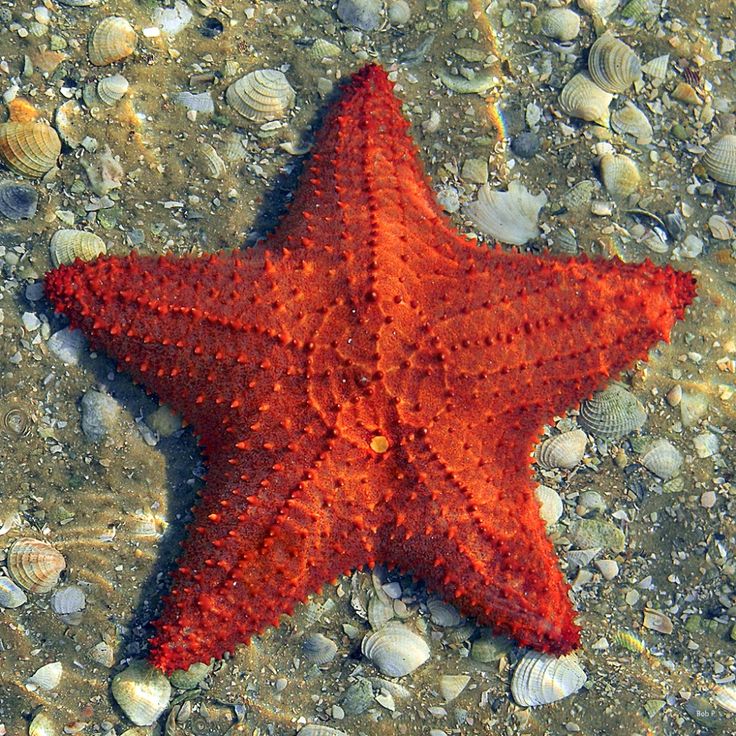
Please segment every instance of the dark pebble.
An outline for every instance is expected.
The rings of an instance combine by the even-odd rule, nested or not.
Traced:
[[[530,131],[525,131],[514,137],[511,143],[511,149],[514,154],[521,158],[531,158],[540,150],[540,142],[538,136],[534,133]]]

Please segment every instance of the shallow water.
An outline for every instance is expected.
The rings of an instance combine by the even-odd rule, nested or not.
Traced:
[[[736,678],[736,581],[734,512],[736,308],[736,238],[707,224],[715,214],[735,226],[736,193],[708,179],[700,162],[705,144],[735,110],[736,80],[733,69],[736,13],[731,2],[664,2],[653,17],[627,26],[618,11],[607,23],[646,60],[670,53],[667,75],[660,83],[648,76],[626,95],[646,112],[653,127],[653,143],[643,145],[559,112],[558,92],[583,61],[601,23],[582,13],[581,33],[567,49],[540,34],[534,16],[543,3],[490,3],[487,21],[480,3],[410,2],[411,22],[361,34],[341,24],[329,2],[191,3],[194,18],[176,37],[146,35],[156,3],[111,1],[94,8],[49,5],[48,19],[27,1],[2,5],[0,90],[14,87],[50,119],[61,102],[79,96],[88,82],[119,71],[131,82],[128,94],[114,107],[84,107],[71,135],[109,147],[125,174],[100,202],[82,163],[96,160],[92,142],[62,152],[59,172],[33,184],[39,195],[38,213],[29,221],[0,220],[0,421],[0,551],[22,536],[47,539],[67,560],[61,583],[83,588],[87,603],[79,624],[65,624],[51,608],[50,594],[28,594],[27,604],[0,612],[0,721],[8,735],[24,734],[39,708],[70,733],[123,733],[132,726],[111,698],[109,681],[130,659],[141,658],[203,469],[194,438],[184,429],[156,441],[145,425],[158,406],[102,356],[83,350],[78,365],[64,365],[48,348],[48,337],[63,327],[34,286],[51,266],[48,243],[54,231],[73,224],[101,235],[109,253],[199,253],[251,243],[269,230],[281,212],[333,83],[373,59],[391,69],[423,161],[443,201],[474,201],[479,186],[465,166],[469,158],[488,162],[490,185],[500,189],[516,177],[533,193],[544,191],[550,201],[540,214],[541,236],[524,247],[669,262],[698,276],[699,297],[667,345],[661,344],[623,378],[649,411],[646,426],[618,443],[589,442],[584,461],[571,471],[537,471],[538,480],[560,492],[565,513],[551,532],[573,590],[584,634],[579,658],[589,677],[583,691],[534,711],[517,707],[509,695],[510,673],[523,652],[501,640],[490,663],[469,656],[472,643],[491,634],[468,621],[446,628],[431,622],[422,586],[379,570],[343,579],[223,663],[196,688],[176,692],[173,706],[189,700],[192,714],[170,732],[186,734],[294,734],[303,723],[323,722],[348,734],[689,734],[726,732],[736,726],[733,715],[715,703],[713,687]],[[360,652],[360,639],[369,628],[360,611],[367,592],[398,579],[409,619],[431,643],[432,659],[400,682],[409,692],[391,691]],[[295,109],[278,126],[249,124],[223,102],[226,85],[252,68],[282,68],[297,93]],[[567,562],[571,526],[587,511],[580,502],[585,491],[596,491],[604,501],[599,517],[626,532],[625,548],[615,557],[621,572],[608,582],[592,562],[579,570]],[[128,18],[139,33],[136,54],[108,68],[94,68],[85,56],[88,32],[102,17],[115,13]],[[599,184],[594,146],[603,140],[635,159],[643,176],[640,191],[625,201],[613,201]],[[112,430],[101,443],[88,440],[80,426],[80,399],[92,387],[111,394],[121,408]],[[636,462],[649,439],[668,438],[686,456],[681,474],[664,484]],[[489,98],[451,92],[438,80],[438,71],[486,66],[498,76]],[[682,240],[667,239],[661,253],[647,247],[652,228],[675,211],[683,216],[684,234],[702,238],[703,253],[686,258]],[[320,668],[305,662],[300,643],[317,631],[338,643],[338,655]],[[243,137],[241,160],[228,160],[222,178],[211,178],[201,152],[208,142],[225,158],[232,133]],[[174,92],[211,90],[217,114],[188,115],[171,97]],[[346,691],[362,677],[373,678],[373,697],[361,714],[341,713]],[[63,677],[55,690],[30,692],[24,684],[39,666],[60,661]],[[676,384],[705,409],[697,422],[683,428],[681,410],[665,398]],[[517,157],[507,144],[535,119],[540,152],[530,160]],[[469,685],[448,704],[437,691],[444,674],[469,674]],[[593,205],[566,206],[565,191],[582,180],[594,181]],[[643,627],[645,607],[666,613],[674,625],[669,635]],[[314,39],[329,39],[341,49],[335,59],[315,60],[309,52]],[[111,668],[94,659],[89,651],[104,640],[115,650]],[[717,452],[699,458],[697,444],[706,433],[715,437]],[[223,21],[223,33],[210,38],[201,31],[206,16]],[[693,83],[694,105],[674,97],[678,82]],[[644,643],[635,652],[615,642],[628,631]],[[459,229],[474,228],[460,208],[451,215]],[[158,733],[169,708],[157,727],[140,727],[128,735]]]

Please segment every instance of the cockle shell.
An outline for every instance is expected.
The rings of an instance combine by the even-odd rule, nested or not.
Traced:
[[[130,56],[135,50],[137,43],[137,37],[135,31],[129,21],[119,16],[108,16],[100,21],[90,35],[88,45],[88,54],[91,63],[96,66],[106,66]]]
[[[538,458],[541,465],[547,469],[557,468],[570,469],[574,467],[582,460],[587,442],[587,438],[584,432],[578,428],[546,439],[541,445],[538,452]]]
[[[54,167],[61,152],[61,142],[57,133],[49,124],[40,120],[29,122],[17,122],[11,121],[0,124],[0,158],[6,166],[17,173],[30,178],[37,178],[42,176]]]
[[[565,7],[551,8],[542,13],[541,18],[541,29],[543,34],[551,38],[564,42],[572,40],[578,36],[580,29],[580,16],[569,8]]]
[[[97,85],[97,93],[101,101],[108,106],[112,106],[126,94],[129,88],[129,82],[121,73],[100,79]]]
[[[302,650],[306,659],[315,664],[320,665],[325,664],[333,660],[337,651],[337,646],[334,641],[319,633],[307,637],[302,645]]]
[[[624,387],[619,384],[613,384],[605,390],[596,394],[590,399],[582,402],[578,419],[579,423],[587,432],[604,439],[617,439],[642,427],[647,418],[647,413],[640,401]]]
[[[71,264],[78,258],[87,262],[106,253],[106,245],[100,237],[92,233],[73,229],[61,229],[54,233],[50,242],[50,253],[52,262],[55,267],[64,264]]]
[[[32,538],[24,537],[16,540],[11,546],[8,551],[6,564],[13,579],[23,588],[27,591],[37,593],[47,593],[57,584],[60,575],[66,566],[65,558],[54,547],[46,542]]]
[[[63,668],[61,662],[54,662],[45,665],[36,670],[32,676],[26,682],[26,688],[31,691],[35,691],[39,688],[48,691],[54,690],[60,682],[63,672]]]
[[[638,55],[626,44],[609,33],[605,33],[594,42],[590,49],[588,60],[588,70],[593,81],[602,89],[611,93],[623,93],[637,80],[641,77],[641,65]]]
[[[361,648],[364,655],[370,659],[382,674],[391,677],[401,677],[412,672],[427,661],[430,655],[429,647],[423,638],[398,622],[390,622],[374,633],[365,636]]]
[[[232,83],[227,89],[225,94],[228,104],[241,115],[252,122],[261,123],[282,118],[295,103],[295,92],[282,72],[274,69],[262,69],[253,71]]]
[[[640,459],[642,465],[659,477],[664,480],[668,480],[678,474],[683,461],[683,457],[679,450],[675,447],[667,439],[658,439],[650,445],[648,449],[643,453]]]
[[[135,724],[141,726],[152,725],[166,709],[171,695],[171,686],[168,680],[161,671],[150,666],[146,661],[134,661],[123,671],[119,673],[113,678],[111,688],[113,697],[129,719]]]
[[[604,90],[596,84],[586,72],[580,72],[572,77],[564,86],[559,97],[560,107],[565,114],[607,127],[609,122],[609,105],[613,98],[612,94]]]
[[[652,142],[653,136],[653,128],[645,113],[641,110],[632,102],[627,100],[623,108],[613,111],[610,118],[611,126],[615,131],[623,135],[631,135],[639,145],[646,145]]]
[[[427,605],[430,615],[431,620],[435,625],[443,627],[453,627],[459,625],[462,619],[461,615],[454,606],[438,598],[433,598],[428,601]]]
[[[638,189],[641,183],[641,176],[637,165],[631,158],[623,154],[615,154],[609,153],[602,156],[599,164],[602,182],[612,197],[619,199],[627,198]]]
[[[531,707],[551,703],[564,698],[578,691],[585,684],[587,676],[579,664],[575,653],[557,658],[544,653],[529,651],[522,657],[513,673],[511,684],[511,693],[516,703],[523,707]]]
[[[732,186],[736,186],[736,134],[726,134],[710,142],[702,159],[703,164],[709,176],[719,182]]]
[[[30,219],[35,215],[37,209],[38,199],[38,195],[36,191],[33,187],[9,180],[0,181],[0,214],[11,220]]]

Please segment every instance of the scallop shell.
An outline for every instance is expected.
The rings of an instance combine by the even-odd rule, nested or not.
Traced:
[[[7,577],[0,576],[0,608],[16,608],[26,603],[27,597],[24,592],[14,581]]]
[[[551,8],[545,11],[541,17],[541,29],[543,34],[549,37],[563,42],[570,41],[578,36],[580,29],[580,16],[569,8],[565,7]]]
[[[600,168],[601,178],[605,187],[612,197],[622,199],[628,197],[638,189],[641,183],[641,176],[635,162],[629,157],[623,154],[613,154],[609,153],[602,157],[599,164]]]
[[[664,480],[668,480],[678,474],[683,461],[683,455],[667,439],[660,439],[653,442],[640,458],[642,465],[659,477]]]
[[[333,660],[337,652],[337,646],[335,642],[320,633],[316,633],[308,637],[302,644],[302,650],[306,659],[315,664],[320,665],[325,664]]]
[[[424,639],[400,623],[390,622],[382,628],[364,638],[361,647],[362,651],[384,675],[391,677],[401,677],[412,672],[427,661],[430,655],[430,650]]]
[[[137,37],[135,31],[129,21],[119,16],[108,16],[100,21],[90,35],[88,45],[88,54],[91,63],[96,66],[105,66],[126,58],[134,52],[137,44]]]
[[[321,724],[308,724],[300,729],[297,734],[297,736],[347,736],[346,732]]]
[[[168,705],[171,694],[171,685],[162,672],[143,661],[134,661],[123,671],[119,673],[113,678],[111,688],[113,697],[129,719],[135,724],[141,726],[152,725],[160,716]]]
[[[603,391],[596,394],[590,399],[582,402],[578,419],[579,423],[587,432],[604,439],[617,439],[642,427],[647,420],[647,413],[640,401],[624,387],[618,384],[614,384]]]
[[[511,693],[516,703],[523,707],[532,707],[558,701],[580,690],[587,680],[587,676],[579,664],[576,656],[572,654],[557,658],[540,652],[530,651],[521,658],[513,674],[511,684]]]
[[[556,468],[570,469],[574,467],[582,460],[587,442],[587,438],[584,432],[578,428],[546,439],[541,445],[538,452],[538,458],[541,466],[549,469]]]
[[[63,668],[61,662],[53,662],[40,667],[26,682],[26,688],[32,692],[39,688],[48,691],[54,690],[60,683],[63,672]]]
[[[710,142],[702,159],[705,168],[709,176],[719,182],[732,186],[736,186],[736,134],[727,134]]]
[[[97,94],[102,102],[108,106],[112,106],[126,94],[129,88],[129,82],[121,73],[100,79],[97,85]]]
[[[92,233],[71,229],[61,229],[54,233],[50,242],[50,253],[52,262],[55,267],[64,264],[71,264],[78,258],[84,261],[90,261],[106,253],[106,245],[100,237]]]
[[[37,593],[47,593],[57,584],[60,575],[66,566],[64,558],[54,547],[46,542],[32,538],[23,537],[16,540],[8,550],[6,564],[13,579],[23,588],[27,591]]]
[[[736,713],[736,684],[723,684],[715,687],[713,700],[718,706],[731,713]]]
[[[228,103],[234,110],[247,119],[257,123],[261,123],[282,118],[295,103],[295,92],[282,72],[272,69],[264,69],[251,72],[234,82],[227,88],[225,96]]]
[[[61,142],[57,133],[48,123],[42,121],[24,122],[11,122],[0,123],[0,158],[6,166],[17,173],[30,178],[37,178],[42,176],[54,167],[61,152]]]
[[[611,93],[623,93],[636,81],[641,77],[641,65],[638,55],[626,44],[609,33],[605,33],[597,39],[590,49],[588,60],[588,70],[593,81],[602,89]]]
[[[70,625],[78,625],[82,619],[82,612],[86,605],[86,599],[84,591],[80,587],[72,585],[61,588],[53,593],[51,600],[51,609],[66,623]]]
[[[599,87],[586,72],[580,72],[572,77],[563,88],[559,97],[560,107],[565,114],[607,127],[609,122],[609,105],[613,98],[613,95]]]
[[[646,145],[652,142],[653,138],[653,129],[645,113],[641,110],[632,102],[627,100],[624,107],[612,112],[610,120],[612,128],[617,132],[623,135],[631,135],[639,145]]]
[[[0,181],[0,214],[11,220],[31,219],[35,214],[37,209],[38,199],[38,195],[36,191],[33,187],[8,180]]]

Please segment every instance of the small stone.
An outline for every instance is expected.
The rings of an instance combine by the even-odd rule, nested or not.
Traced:
[[[671,407],[675,407],[679,405],[682,399],[683,392],[682,387],[678,384],[674,385],[666,395],[667,401]]]
[[[411,9],[406,0],[397,0],[388,6],[388,18],[392,25],[399,26],[405,25],[410,21],[411,15]]]
[[[703,493],[700,498],[700,503],[703,508],[707,509],[711,509],[716,503],[717,497],[714,491],[710,490]]]
[[[344,23],[364,31],[371,31],[378,28],[381,22],[382,0],[339,0],[337,7],[337,16]]]
[[[709,405],[707,396],[698,391],[688,391],[682,393],[680,404],[680,414],[683,427],[689,428],[694,426],[704,417],[708,410]]]
[[[171,436],[182,428],[181,418],[171,410],[168,406],[163,405],[150,414],[146,419],[146,424],[161,437],[167,438]]]
[[[446,212],[451,213],[457,212],[459,210],[460,204],[459,196],[457,190],[453,187],[445,187],[437,193],[437,200],[440,205]]]
[[[600,559],[595,561],[596,566],[606,580],[613,580],[619,573],[619,566],[616,560],[612,559]]]
[[[644,706],[647,716],[651,719],[664,708],[665,704],[666,704],[664,700],[653,699],[646,701]]]
[[[511,149],[514,154],[520,158],[527,159],[531,158],[538,153],[540,146],[540,141],[538,135],[531,131],[524,131],[512,139],[511,144]]]
[[[37,315],[31,312],[24,312],[22,316],[22,321],[24,328],[27,332],[32,332],[36,330],[41,326],[41,322]]]
[[[606,509],[606,503],[599,492],[590,490],[581,493],[579,499],[579,504],[586,510],[599,513]]]
[[[681,254],[685,257],[691,258],[695,258],[702,254],[704,246],[703,240],[694,234],[689,234],[684,239],[680,249]]]
[[[574,544],[580,549],[588,549],[598,547],[620,553],[625,549],[625,536],[623,531],[610,522],[598,519],[583,519],[575,524],[571,531],[571,538]]]
[[[632,606],[636,605],[640,599],[640,595],[638,591],[634,590],[630,590],[626,593],[625,600],[628,606]]]
[[[94,390],[89,390],[84,395],[81,402],[82,419],[81,423],[83,432],[89,441],[98,442],[104,439],[112,429],[118,425],[121,411],[120,405],[110,395]]]
[[[466,181],[477,184],[483,184],[487,182],[489,172],[487,159],[475,158],[469,158],[464,161],[461,173],[461,177]]]
[[[719,441],[717,436],[710,432],[705,432],[696,436],[692,441],[695,451],[699,458],[708,458],[718,453],[719,447]]]

